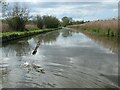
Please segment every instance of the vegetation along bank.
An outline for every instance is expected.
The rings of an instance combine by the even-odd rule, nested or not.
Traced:
[[[71,28],[79,29],[83,32],[91,33],[92,34],[104,36],[111,37],[119,37],[120,35],[119,31],[118,28],[119,30],[118,25],[118,19],[112,18],[114,19],[106,20],[102,20],[92,21],[82,24],[67,26]]]
[[[22,32],[17,32],[19,31],[13,32],[8,32],[0,33],[0,39],[2,43],[3,43],[13,40],[18,39],[29,36],[39,34],[48,32],[60,29],[62,28],[52,28],[50,29],[43,29],[37,30],[33,30]]]

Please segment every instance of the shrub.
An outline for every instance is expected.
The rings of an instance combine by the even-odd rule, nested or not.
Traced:
[[[59,20],[55,17],[54,16],[50,16],[46,15],[44,16],[43,17],[43,22],[45,27],[48,28],[57,28],[60,24]]]
[[[67,25],[71,25],[72,23],[72,18],[66,17],[66,16],[62,18],[62,26],[66,27]]]
[[[41,16],[37,16],[37,27],[41,29],[42,29],[44,25],[43,20]]]
[[[23,31],[25,28],[25,24],[23,19],[22,18],[15,16],[17,17],[10,18],[8,19],[8,23],[11,28],[17,31]]]
[[[25,26],[29,18],[29,13],[28,9],[24,8],[22,8],[17,4],[19,3],[15,3],[15,5],[10,11],[7,7],[6,11],[7,9],[6,13],[5,18],[8,24],[12,29],[17,31],[21,31],[25,30]]]

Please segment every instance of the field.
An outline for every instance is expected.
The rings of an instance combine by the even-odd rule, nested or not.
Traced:
[[[101,35],[110,36],[110,37],[114,36],[118,36],[118,19],[112,18],[114,19],[106,20],[102,20],[92,21],[79,25],[77,25],[67,26],[71,28],[81,29],[81,30],[93,33]]]

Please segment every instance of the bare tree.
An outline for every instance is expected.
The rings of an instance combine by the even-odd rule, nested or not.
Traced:
[[[10,4],[8,4],[3,8],[7,10],[5,12],[7,13],[4,13],[4,20],[5,18],[7,22],[11,28],[17,31],[21,31],[25,30],[25,26],[27,22],[30,17],[29,16],[29,10],[28,9],[24,7],[20,7],[19,3],[15,3],[15,4],[12,9],[9,5]]]

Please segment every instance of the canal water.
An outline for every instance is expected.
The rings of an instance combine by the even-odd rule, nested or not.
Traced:
[[[67,29],[63,29],[56,31],[48,32],[48,33],[35,36],[11,42],[8,43],[10,44],[3,44],[0,48],[0,54],[1,52],[0,61],[0,87],[3,88],[57,88],[113,88],[118,87],[118,62],[117,41],[115,40],[103,37],[90,35],[91,34],[84,34],[79,31],[80,30],[76,30],[65,28]]]

